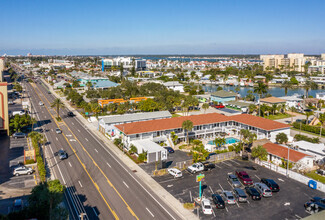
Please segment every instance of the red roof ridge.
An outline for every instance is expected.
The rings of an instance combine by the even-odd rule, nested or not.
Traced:
[[[288,148],[274,143],[267,143],[262,146],[269,152],[269,153],[280,157],[286,159],[288,158]],[[297,162],[305,157],[311,157],[310,155],[291,149],[289,149],[289,160],[295,162]]]

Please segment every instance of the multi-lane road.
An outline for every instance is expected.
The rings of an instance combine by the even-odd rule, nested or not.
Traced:
[[[63,120],[60,123],[55,120],[57,113],[51,105],[55,98],[40,82],[35,83],[27,83],[26,87],[32,103],[33,109],[36,113],[38,120],[46,131],[45,135],[48,141],[44,149],[48,165],[53,171],[54,177],[59,179],[67,188],[65,195],[72,219],[77,219],[81,213],[86,213],[84,219],[179,219],[182,218],[167,205],[149,188],[144,185],[139,178],[132,173],[105,145],[102,141],[97,139],[91,131],[75,117],[66,117],[68,109],[60,109],[60,115]],[[64,149],[68,153],[69,158],[65,160],[60,160],[56,154],[60,149]],[[59,127],[64,133],[58,135],[54,130]],[[38,105],[41,100],[45,106]]]

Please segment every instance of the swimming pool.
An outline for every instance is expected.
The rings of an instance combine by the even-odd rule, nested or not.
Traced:
[[[231,137],[225,138],[226,140],[226,144],[233,144],[238,142],[241,140]],[[214,141],[208,141],[208,144],[211,145],[215,145]]]

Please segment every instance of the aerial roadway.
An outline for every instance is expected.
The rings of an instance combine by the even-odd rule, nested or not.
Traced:
[[[182,219],[179,213],[175,212],[158,197],[150,188],[146,187],[138,177],[132,173],[130,169],[126,167],[120,159],[115,157],[108,147],[100,140],[83,124],[75,117],[67,117],[69,110],[65,108],[60,109],[61,122],[56,122],[57,113],[55,109],[50,107],[55,98],[41,83],[36,81],[32,83],[25,82],[25,88],[30,98],[32,110],[43,129],[48,142],[44,145],[45,155],[47,159],[48,167],[52,168],[54,178],[58,178],[67,188],[65,195],[72,220],[73,219]],[[60,160],[57,154],[60,149],[67,151],[68,158],[64,160]],[[56,132],[59,127],[62,133]]]

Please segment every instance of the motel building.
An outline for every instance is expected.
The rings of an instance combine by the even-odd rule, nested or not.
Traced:
[[[218,136],[222,133],[227,133],[226,137],[240,137],[240,129],[246,129],[256,134],[258,139],[267,139],[275,143],[275,138],[278,133],[284,133],[290,136],[290,125],[285,124],[271,120],[247,114],[243,114],[232,116],[227,116],[216,113],[210,113],[208,114],[204,114],[171,118],[155,120],[144,121],[115,125],[116,131],[117,129],[116,135],[122,139],[125,147],[128,150],[132,143],[139,140],[148,139],[155,143],[164,142],[169,146],[173,146],[171,139],[171,132],[175,132],[178,137],[179,141],[186,141],[186,132],[182,128],[183,121],[188,120],[193,121],[193,127],[192,131],[189,131],[189,138],[196,139],[212,139]]]

